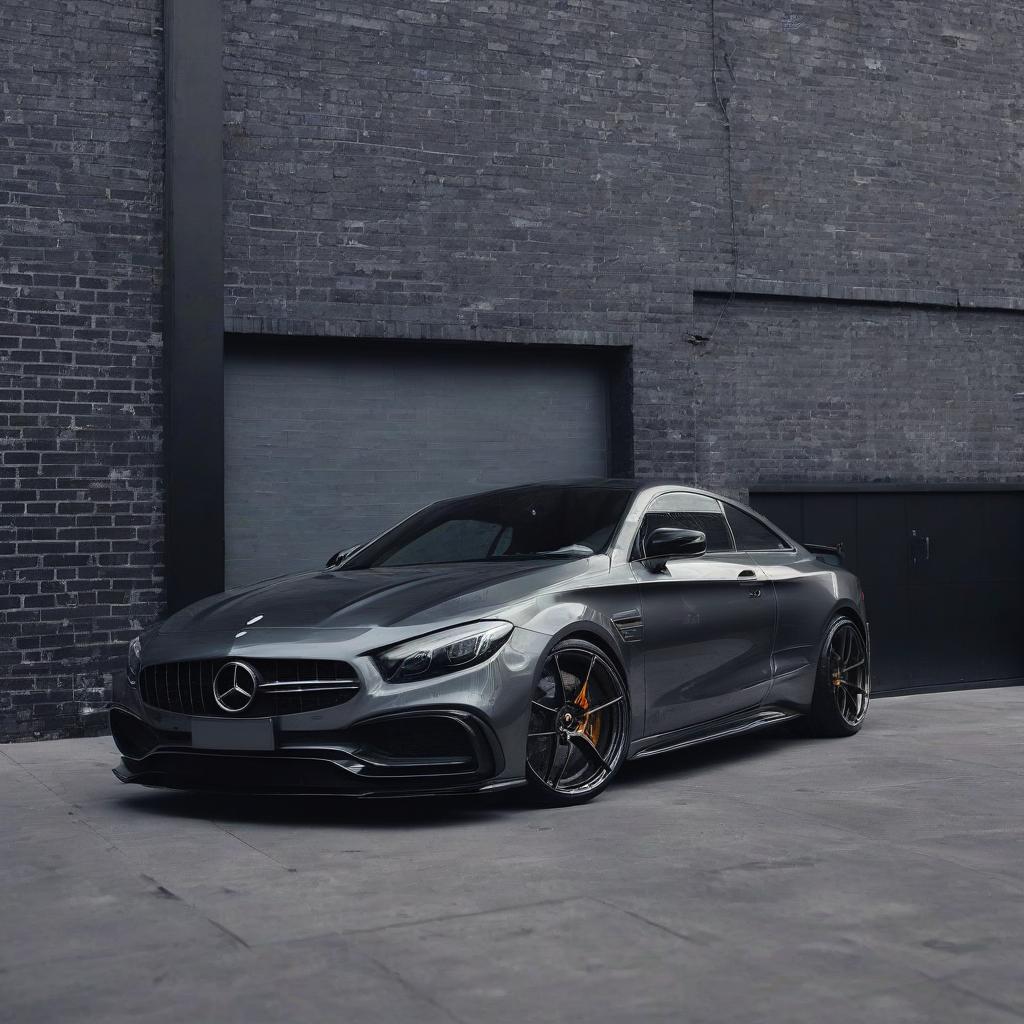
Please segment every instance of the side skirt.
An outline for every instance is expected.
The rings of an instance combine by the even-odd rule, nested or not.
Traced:
[[[637,759],[677,750],[718,739],[736,735],[778,724],[802,716],[798,711],[775,707],[759,708],[696,726],[639,739],[631,745],[628,760]]]

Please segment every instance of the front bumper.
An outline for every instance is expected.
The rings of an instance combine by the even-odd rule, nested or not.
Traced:
[[[330,732],[275,734],[272,750],[202,749],[194,747],[185,733],[157,730],[124,708],[116,705],[111,712],[111,729],[123,761],[112,771],[121,782],[180,789],[261,794],[338,794],[356,796],[400,796],[493,791],[521,785],[521,780],[501,777],[505,764],[499,741],[488,724],[474,714],[456,708],[392,714],[365,721],[351,728]]]
[[[113,773],[123,782],[172,788],[257,793],[336,793],[357,796],[389,796],[490,791],[524,784],[525,748],[534,670],[550,638],[520,627],[494,657],[482,665],[446,676],[411,684],[384,683],[372,662],[323,635],[294,637],[281,630],[250,631],[243,645],[210,636],[177,638],[146,650],[153,663],[203,658],[337,658],[355,666],[360,682],[358,693],[337,707],[256,719],[184,714],[145,705],[138,687],[116,681],[110,728],[123,760]]]

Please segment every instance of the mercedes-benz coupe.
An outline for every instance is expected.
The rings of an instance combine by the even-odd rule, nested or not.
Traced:
[[[580,803],[600,793],[627,761],[800,718],[819,736],[848,736],[860,730],[870,700],[869,633],[861,586],[835,555],[804,547],[742,503],[689,486],[609,480],[519,486],[433,503],[366,544],[333,555],[325,568],[272,579],[201,600],[145,632],[130,644],[126,674],[116,682],[110,725],[123,760],[114,772],[122,781],[177,788],[381,796],[492,791],[524,785],[535,800],[554,805]]]

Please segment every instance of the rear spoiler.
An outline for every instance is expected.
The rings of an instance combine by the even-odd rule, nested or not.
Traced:
[[[824,545],[807,543],[803,545],[807,550],[818,557],[818,559],[826,564],[839,566],[843,565],[845,552],[844,546],[841,542],[837,545]]]

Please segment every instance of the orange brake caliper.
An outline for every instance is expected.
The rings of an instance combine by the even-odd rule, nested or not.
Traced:
[[[600,734],[600,721],[598,717],[586,719],[582,730],[595,745]],[[588,709],[590,702],[588,697],[589,679],[588,677],[575,700],[575,704],[584,710]]]

